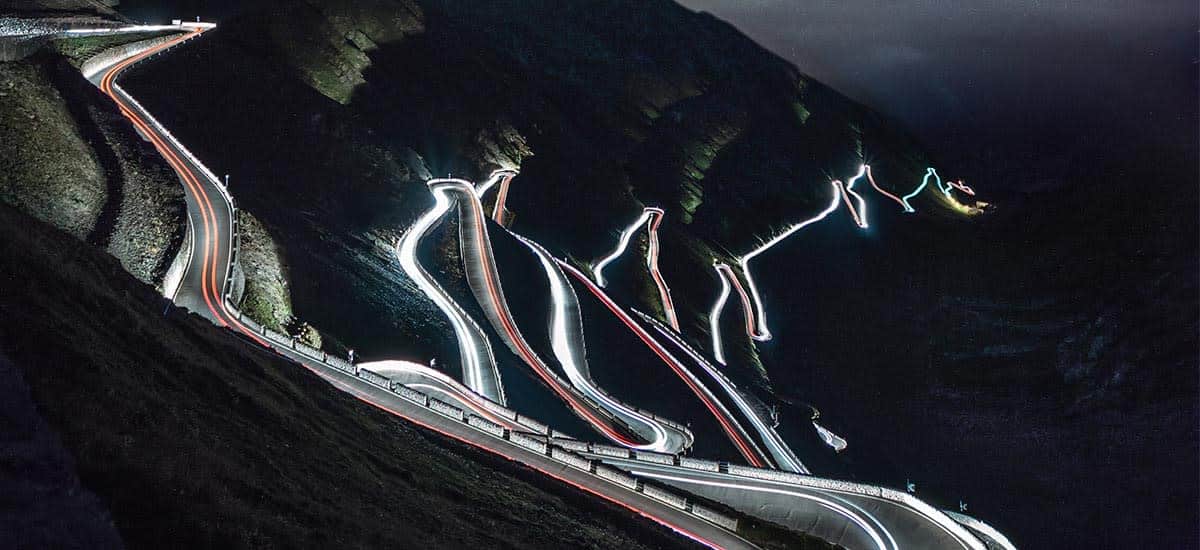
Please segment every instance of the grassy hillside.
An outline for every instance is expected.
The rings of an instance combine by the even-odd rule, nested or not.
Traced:
[[[322,548],[383,547],[489,547],[673,548],[687,546],[679,538],[620,509],[599,503],[524,469],[417,429],[337,392],[299,367],[258,351],[205,321],[172,307],[148,287],[134,280],[110,257],[5,205],[0,210],[0,350],[19,367],[41,412],[75,460],[82,483],[106,504],[126,545],[135,548],[188,547]]]

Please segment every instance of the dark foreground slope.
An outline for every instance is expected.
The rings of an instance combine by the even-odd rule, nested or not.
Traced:
[[[297,366],[258,351],[204,321],[166,304],[152,289],[135,281],[115,260],[7,206],[0,208],[0,349],[21,371],[2,380],[7,391],[20,398],[23,376],[36,405],[74,459],[82,485],[106,505],[126,545],[137,548],[186,547],[522,547],[667,548],[684,546],[680,539],[621,510],[593,501],[517,466],[423,432],[341,394]],[[53,511],[16,507],[0,523],[6,529],[87,530],[74,547],[96,547],[113,542],[104,536],[104,514],[86,496]],[[5,462],[18,479],[36,479],[56,463],[70,464],[33,420],[25,419],[31,436],[3,442],[5,448],[54,459]],[[67,466],[49,475],[61,480],[59,493],[75,494]],[[20,500],[22,492],[4,490],[5,499]],[[58,517],[39,524],[36,514]],[[0,535],[6,542],[17,541],[6,531]]]

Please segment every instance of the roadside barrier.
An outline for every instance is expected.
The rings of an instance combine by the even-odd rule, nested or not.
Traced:
[[[138,102],[118,85],[113,84],[112,89],[177,150],[212,183],[228,206],[230,215],[229,262],[221,294],[227,311],[248,329],[261,335],[279,349],[287,349],[317,364],[343,373],[478,430],[550,458],[684,511],[720,527],[736,532],[737,520],[691,502],[685,498],[654,485],[646,485],[630,474],[602,463],[602,459],[590,460],[572,451],[589,451],[593,454],[673,466],[678,459],[673,455],[640,452],[635,454],[628,449],[555,438],[563,436],[546,425],[483,398],[478,403],[501,417],[508,418],[530,429],[536,436],[510,431],[499,425],[395,382],[384,376],[368,371],[266,327],[244,316],[231,301],[228,293],[229,277],[237,260],[240,238],[233,199],[217,177],[186,148]],[[971,532],[947,515],[909,494],[891,489],[770,470],[682,457],[678,457],[679,466],[696,470],[724,472],[734,475],[813,488],[871,496],[902,504],[922,515],[964,540],[979,540]],[[139,50],[126,50],[126,55],[107,50],[85,62],[83,71],[93,70],[92,75],[113,63],[112,59],[126,58],[162,42],[156,41]],[[682,427],[668,420],[653,416],[655,420]]]

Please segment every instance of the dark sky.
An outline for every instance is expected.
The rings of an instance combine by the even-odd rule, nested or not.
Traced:
[[[716,14],[815,78],[904,122],[935,151],[967,163],[974,157],[1009,157],[1012,169],[1026,171],[1038,166],[1051,166],[1050,172],[1069,170],[1069,164],[1124,148],[1131,143],[1165,139],[1167,143],[1195,142],[1198,93],[1196,65],[1200,22],[1196,0],[677,0],[688,7]]]
[[[943,166],[983,189],[1029,189],[1064,184],[1079,168],[1136,148],[1174,148],[1182,166],[1196,164],[1200,15],[1196,0],[676,0],[685,6],[717,15],[818,80],[897,119],[920,138]],[[236,12],[245,0],[175,0],[171,11],[218,17]],[[153,18],[163,11],[163,1],[123,0],[122,8],[133,15]]]

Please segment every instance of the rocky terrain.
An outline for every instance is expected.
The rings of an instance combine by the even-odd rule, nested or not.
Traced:
[[[710,264],[739,254],[827,205],[829,178],[848,178],[865,158],[885,188],[909,189],[933,160],[895,124],[823,87],[720,21],[665,0],[509,1],[394,0],[282,2],[255,0],[228,11],[217,31],[130,72],[125,85],[215,170],[233,174],[233,193],[277,244],[243,270],[260,282],[244,301],[274,323],[293,316],[314,325],[327,348],[355,347],[364,358],[438,359],[452,375],[457,363],[453,335],[443,318],[401,273],[392,251],[397,236],[433,202],[422,182],[436,173],[482,180],[495,167],[520,167],[507,205],[512,227],[582,267],[599,258],[646,204],[665,208],[661,263],[689,340],[708,349],[707,314],[719,287]],[[783,410],[781,429],[814,472],[899,486],[914,479],[920,496],[950,509],[961,500],[1024,547],[1137,547],[1152,520],[1157,540],[1167,547],[1187,545],[1196,504],[1196,238],[1195,136],[1139,146],[1079,168],[1075,178],[1052,190],[1025,194],[1003,192],[1011,181],[974,182],[997,207],[991,214],[968,221],[927,193],[910,216],[870,197],[872,229],[860,232],[843,210],[754,261],[777,339],[756,345],[739,336],[740,307],[734,299],[724,318],[730,376]],[[588,328],[591,357],[600,379],[620,396],[706,430],[684,393],[676,393],[655,358],[639,353],[624,332],[602,324]],[[625,258],[611,266],[612,294],[630,305],[662,314],[639,255],[647,244],[640,234]],[[426,263],[452,292],[465,297],[451,221],[426,246]],[[836,455],[817,441],[808,418],[816,407],[824,424],[851,441],[847,452]],[[529,376],[517,359],[497,349],[507,381]],[[531,284],[517,315],[536,323],[539,298]],[[1148,182],[1165,182],[1169,191],[1147,192]],[[508,266],[507,278],[531,273]],[[562,411],[535,412],[554,420]],[[1137,514],[1112,508],[1124,502]]]
[[[268,548],[397,547],[477,548],[481,547],[684,548],[684,540],[621,509],[597,501],[508,462],[423,431],[341,393],[298,366],[256,348],[200,318],[173,307],[149,287],[131,278],[113,258],[8,206],[0,205],[0,351],[4,375],[4,431],[0,481],[7,506],[0,517],[6,540],[77,548],[246,547]],[[11,538],[10,526],[23,538]]]

